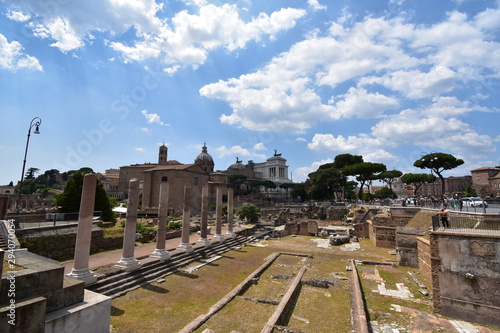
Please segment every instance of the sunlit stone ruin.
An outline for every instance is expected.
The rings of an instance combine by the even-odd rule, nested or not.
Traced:
[[[173,274],[190,276],[208,266],[217,267],[216,261],[224,259],[229,251],[264,248],[275,242],[301,241],[287,251],[275,251],[265,258],[261,265],[204,313],[185,325],[179,332],[227,332],[211,328],[228,305],[237,302],[247,302],[250,312],[262,305],[274,309],[262,318],[261,332],[308,332],[294,327],[293,323],[315,326],[314,322],[295,313],[307,290],[329,296],[344,285],[349,298],[350,332],[411,332],[403,326],[382,324],[369,316],[371,294],[394,298],[390,311],[412,313],[412,325],[418,325],[418,316],[410,309],[396,304],[399,299],[412,300],[417,294],[431,305],[433,313],[453,318],[439,323],[445,327],[462,327],[460,332],[476,332],[472,323],[500,328],[500,220],[498,215],[454,212],[452,221],[461,222],[459,227],[441,228],[435,210],[425,210],[418,207],[372,206],[326,202],[272,205],[261,209],[261,220],[251,226],[234,216],[235,209],[241,205],[224,176],[213,172],[213,164],[204,146],[197,163],[190,165],[168,165],[164,149],[157,166],[142,171],[142,177],[128,179],[127,194],[128,201],[120,259],[100,272],[94,272],[89,265],[95,227],[93,217],[96,176],[92,174],[85,175],[77,228],[73,229],[74,245],[71,271],[65,274],[62,264],[21,247],[17,237],[32,237],[24,229],[15,233],[12,221],[1,220],[0,229],[3,261],[0,302],[0,332],[110,332],[112,301],[143,287],[160,283]],[[158,229],[153,239],[154,249],[146,256],[138,256],[136,225],[140,208],[152,216]],[[343,253],[342,259],[330,255],[330,264],[343,267],[327,274],[308,275],[328,252]],[[167,217],[175,215],[181,224],[180,232],[176,233],[177,247],[167,249]],[[398,268],[412,269],[403,281],[389,285],[385,271]],[[366,245],[389,252],[391,259],[381,261],[372,259],[363,252]],[[242,172],[277,172],[278,177],[284,176],[279,166],[275,171],[256,171],[265,167],[255,165],[252,171],[241,168],[239,160],[234,167]],[[284,164],[282,156],[276,153],[270,160]],[[313,244],[313,252],[304,252],[305,241]],[[328,309],[316,308],[316,312],[325,311],[324,316],[334,316]],[[216,202],[215,213],[209,211],[208,202]],[[223,201],[227,206],[227,215],[222,213]],[[194,242],[189,238],[194,234],[199,238]],[[375,286],[372,290],[366,290],[367,284]],[[486,327],[480,332],[494,332]],[[327,327],[321,332],[331,332]]]

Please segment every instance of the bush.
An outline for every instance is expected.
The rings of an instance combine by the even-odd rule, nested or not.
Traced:
[[[238,210],[238,214],[240,219],[244,220],[246,219],[248,223],[257,223],[260,215],[260,212],[257,206],[250,204],[246,204],[242,205],[240,209]]]
[[[147,223],[139,221],[137,221],[136,224],[136,233],[145,234],[154,233],[156,230],[157,229],[153,227],[149,227]],[[123,228],[125,227],[126,220],[122,220],[119,224],[120,227]]]
[[[168,224],[168,229],[171,230],[177,230],[181,229],[182,223],[178,221],[173,221]]]
[[[142,234],[142,235],[146,234],[150,234],[155,232],[157,230],[153,227],[149,227],[147,223],[141,222],[137,222],[136,225],[136,232]]]

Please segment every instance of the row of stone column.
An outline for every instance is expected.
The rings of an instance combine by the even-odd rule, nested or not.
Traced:
[[[84,177],[75,248],[74,267],[68,275],[84,281],[88,285],[96,282],[97,278],[89,268],[90,245],[95,196],[96,178],[95,174],[86,174]],[[127,271],[139,270],[142,264],[134,257],[139,191],[139,180],[133,178],[129,183],[128,203],[123,242],[122,257],[115,265]],[[164,261],[170,260],[170,254],[165,248],[168,217],[169,183],[163,181],[160,186],[158,213],[158,220],[157,241],[155,250],[149,256]],[[201,227],[200,238],[197,243],[202,244],[206,247],[210,246],[212,242],[224,242],[225,237],[222,233],[222,188],[218,186],[216,194],[216,227],[215,234],[211,241],[207,238],[208,222],[208,186],[204,186],[202,190],[201,217]],[[182,221],[181,242],[177,248],[186,252],[190,252],[194,250],[189,240],[190,236],[190,211],[192,191],[191,186],[185,186],[184,191],[183,217]],[[228,188],[228,229],[226,235],[234,238],[233,225],[233,190]]]

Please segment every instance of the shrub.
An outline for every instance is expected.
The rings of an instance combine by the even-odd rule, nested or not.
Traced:
[[[182,224],[181,222],[177,221],[173,221],[168,224],[168,229],[171,230],[177,230],[181,228]]]

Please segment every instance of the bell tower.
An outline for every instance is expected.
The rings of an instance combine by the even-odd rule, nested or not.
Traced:
[[[164,143],[159,147],[158,164],[161,165],[166,165],[167,163],[168,149],[165,145]]]

